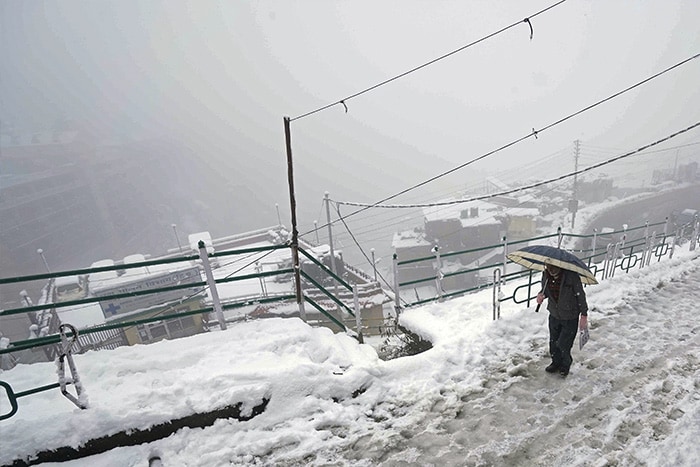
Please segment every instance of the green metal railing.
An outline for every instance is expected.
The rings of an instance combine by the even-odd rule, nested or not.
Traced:
[[[607,246],[599,247],[594,251],[591,246],[575,250],[583,261],[587,263],[596,277],[601,280],[619,270],[626,272],[640,265],[642,261],[647,261],[650,255],[658,261],[672,252],[672,246],[677,233],[667,234],[667,221],[663,221],[605,233],[606,236],[627,236],[635,231],[645,230],[645,234],[638,238],[610,243],[616,245],[618,258],[603,267],[599,262],[610,256]],[[440,263],[447,258],[483,252],[501,250],[503,260],[482,266],[469,268],[461,268],[455,271],[443,272],[439,268],[436,248],[433,255],[403,260],[394,259],[394,277],[400,277],[400,267],[410,265],[427,265],[423,269],[430,269],[434,273],[424,277],[403,281],[396,281],[397,292],[426,284],[436,284],[436,287],[442,287],[442,282],[446,279],[498,268],[503,272],[512,261],[505,259],[509,248],[521,244],[530,244],[537,241],[559,237],[559,244],[566,237],[593,241],[600,237],[599,233],[585,235],[564,233],[560,230],[556,233],[509,242],[504,238],[502,242],[481,247],[439,254]],[[455,290],[442,290],[430,297],[410,301],[400,298],[397,308],[408,308],[463,295],[494,286],[495,280],[487,280],[471,287]],[[503,274],[497,279],[502,282],[530,275],[528,283],[516,289],[513,295],[504,298],[500,301],[512,300],[516,303],[529,303],[540,289],[534,285],[540,280],[533,279],[531,271],[519,271],[515,273]],[[653,237],[661,242],[650,247],[650,253],[645,250],[650,241],[649,229],[664,226],[664,233]],[[518,296],[527,288],[527,294],[523,299]]]
[[[439,296],[421,299],[403,306],[410,307],[460,296],[524,277],[529,277],[528,282],[517,287],[510,296],[499,296],[493,300],[499,303],[510,300],[517,304],[530,302],[539,290],[539,279],[530,269],[504,274],[500,273],[512,262],[505,260],[508,247],[558,237],[560,244],[564,237],[594,240],[597,235],[565,234],[560,229],[557,233],[516,241],[509,244],[503,238],[503,243],[442,254],[441,259],[499,249],[503,250],[503,261],[474,268],[467,268],[400,283],[396,280],[395,295],[399,310],[399,289],[496,268],[499,274],[494,274],[494,279],[462,290],[443,291]],[[603,249],[583,248],[577,251],[588,264],[595,277],[601,280],[612,276],[618,270],[627,272],[652,260],[660,261],[664,256],[672,256],[677,235],[667,235],[666,229],[657,242],[650,243],[649,228],[666,224],[660,222],[607,233],[606,235],[626,235],[637,230],[646,229],[644,237],[608,245]],[[206,281],[193,282],[53,303],[44,303],[0,311],[0,316],[47,311],[104,301],[164,293],[188,289],[195,290],[187,299],[202,293],[210,286]],[[201,257],[196,254],[169,258],[144,261],[135,263],[0,279],[0,285],[45,280],[52,281],[57,277],[84,276],[95,273],[168,264],[200,261]],[[355,317],[354,309],[342,301],[342,294],[335,290],[338,285],[346,292],[352,292],[356,296],[357,290],[304,249],[298,251],[333,282],[333,292],[305,271],[300,270],[300,276],[343,312]],[[150,317],[110,323],[79,331],[83,334],[91,334],[191,316],[212,313],[215,308],[208,306],[192,310],[166,313],[173,308],[164,302],[165,309]],[[0,350],[0,355],[53,345],[61,345],[61,334],[56,333],[46,336],[12,342],[8,347]],[[222,304],[221,309],[228,310],[259,304],[294,301],[297,296],[291,292],[270,296],[256,296]],[[0,381],[0,386],[4,388],[11,406],[10,414],[0,414],[0,420],[11,417],[17,410],[17,399],[29,395],[58,388],[58,382],[15,393],[8,383]],[[214,285],[293,274],[294,268],[285,268],[274,271],[260,272],[216,279]],[[223,258],[231,256],[268,252],[290,248],[289,244],[215,252],[205,256]],[[349,331],[344,323],[321,305],[316,297],[312,297],[307,288],[302,298],[343,331]],[[395,274],[398,266],[428,263],[432,266],[436,255],[400,261],[394,258]],[[67,336],[78,338],[69,332]]]
[[[0,316],[9,316],[24,313],[42,312],[106,301],[166,293],[188,289],[197,291],[177,302],[192,298],[203,293],[209,285],[206,281],[193,282],[106,295],[94,296],[55,303],[51,302],[0,311]],[[0,278],[0,284],[15,284],[36,281],[52,281],[59,277],[84,276],[100,272],[115,271],[167,264],[183,263],[200,261],[200,255],[185,255],[175,257],[102,267],[78,269],[18,277]],[[167,308],[151,316],[144,318],[118,321],[80,330],[79,334],[91,334],[118,329],[124,329],[156,322],[172,320],[195,315],[202,315],[214,312],[214,307],[208,306],[186,311],[167,313],[172,310],[172,300],[161,305]],[[11,342],[7,348],[0,349],[0,355],[14,353],[46,346],[57,346],[61,344],[61,337],[58,332],[45,336]],[[292,292],[268,296],[257,296],[238,301],[228,302],[221,305],[222,310],[229,310],[253,305],[295,301],[296,297]],[[26,396],[58,388],[60,383],[49,384],[16,393],[9,384],[0,381],[0,385],[5,391],[10,404],[10,413],[0,414],[0,421],[13,416],[17,410],[17,399]],[[214,285],[293,274],[294,268],[285,268],[277,270],[238,275],[216,279]],[[354,317],[355,313],[342,299],[322,285],[306,272],[301,271],[302,277],[336,305],[345,312]],[[290,248],[289,244],[222,251],[207,255],[208,258],[248,255]],[[308,252],[299,247],[300,252],[336,284],[353,293],[353,287],[324,265]],[[316,300],[309,296],[308,287],[303,296],[306,301],[343,331],[349,331],[344,323],[327,310]],[[68,331],[68,335],[75,340],[78,336]]]

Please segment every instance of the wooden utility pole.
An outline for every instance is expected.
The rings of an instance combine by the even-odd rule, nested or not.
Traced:
[[[296,294],[296,300],[299,307],[300,316],[302,320],[306,321],[301,283],[298,244],[298,234],[296,214],[296,207],[294,183],[291,139],[290,118],[284,116],[284,123],[286,146],[288,173],[288,180],[290,201],[292,232],[291,248]]]

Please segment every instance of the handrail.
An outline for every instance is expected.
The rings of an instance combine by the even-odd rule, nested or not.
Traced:
[[[207,285],[206,281],[199,281],[171,286],[132,291],[118,294],[94,296],[82,299],[72,300],[41,305],[36,305],[0,311],[0,316],[32,312],[45,310],[49,308],[59,308],[70,307],[109,300],[113,300],[141,296],[186,289],[202,288],[203,289],[191,295],[201,294]],[[267,277],[281,275],[293,272],[293,269],[282,269],[282,270],[262,272],[254,274],[245,275],[219,279],[215,280],[217,284],[246,280],[253,278]]]
[[[206,307],[187,311],[154,316],[137,320],[121,321],[117,323],[107,324],[81,330],[81,334],[89,334],[114,329],[126,328],[159,321],[175,319],[193,315],[209,313],[213,312],[213,307]],[[56,334],[11,343],[11,346],[5,349],[0,349],[0,354],[8,353],[42,346],[60,343],[60,336]],[[283,301],[292,300],[296,297],[290,294],[271,297],[260,297],[222,305],[223,310],[239,308],[253,304],[278,302]]]
[[[4,316],[72,307],[113,300],[150,295],[186,289],[197,291],[185,298],[191,298],[205,291],[207,286],[205,280],[187,283],[98,296],[94,295],[84,298],[53,303],[45,303],[0,311],[0,316]],[[186,255],[131,263],[72,270],[0,279],[0,284],[6,284],[30,281],[52,279],[59,277],[87,275],[98,272],[114,271],[165,264],[201,261],[199,255]],[[204,307],[183,312],[164,314],[162,311],[151,317],[101,325],[80,331],[84,334],[95,333],[195,315],[213,312],[213,307]],[[12,342],[8,348],[0,350],[0,354],[10,353],[42,346],[58,344],[60,340],[58,334]],[[214,284],[220,284],[288,274],[294,272],[292,267],[278,270],[255,273],[216,279]],[[230,309],[256,303],[267,303],[294,299],[293,295],[283,294],[275,297],[250,297],[243,301],[226,303],[221,308]],[[279,245],[234,249],[209,254],[208,257],[221,257],[290,248],[286,245]],[[303,277],[351,315],[354,316],[354,311],[302,270]],[[336,280],[349,291],[354,290],[349,284],[304,250],[300,249],[305,256],[320,267],[323,271]],[[130,314],[138,314],[148,309],[133,310]]]
[[[660,236],[656,233],[652,236],[634,238],[625,242],[612,242],[608,244],[617,244],[621,255],[626,251],[630,257],[622,263],[615,265],[612,270],[620,269],[628,271],[640,263],[641,259],[635,253],[635,249],[640,247],[645,248],[650,237],[661,242],[652,246],[650,254],[659,259],[667,253],[669,246],[667,242],[667,238],[674,238],[673,234],[664,233]],[[402,305],[406,308],[432,302],[441,298],[450,298],[463,295],[493,285],[491,281],[484,285],[480,284],[474,287],[456,291],[441,291],[438,296],[425,299],[421,299]],[[463,269],[446,273],[438,272],[441,279],[457,276],[489,269],[505,267],[513,262],[509,260],[475,268]],[[510,242],[506,246],[511,246],[521,243],[528,243],[538,240],[560,236],[583,239],[597,237],[600,233],[582,235],[559,232],[555,234],[551,234]],[[608,253],[604,247],[593,254],[581,257],[582,261],[588,261],[590,268],[596,270],[595,275],[608,274],[591,262],[595,260],[606,261]],[[504,238],[504,242],[474,249],[455,252],[443,253],[439,256],[443,259],[451,256],[480,251],[489,250],[504,249],[506,245]],[[667,224],[667,220],[662,222],[646,223],[642,225],[611,232],[605,235],[627,233],[643,229],[647,229]],[[413,286],[420,284],[432,283],[437,279],[435,274],[425,277],[397,283],[399,288]],[[431,256],[395,262],[397,266],[428,261],[432,264],[436,260],[436,256]],[[569,250],[581,253],[593,253],[593,248]],[[503,274],[502,279],[509,279],[512,274]]]
[[[341,328],[344,332],[348,330],[345,325],[329,313],[322,307],[312,299],[304,294],[305,301],[307,301],[315,308],[321,313]]]
[[[252,247],[239,249],[229,250],[217,251],[208,255],[210,257],[222,257],[234,255],[239,255],[259,252],[268,251],[272,251],[289,248],[289,245],[276,245],[256,247]]]
[[[194,261],[198,261],[200,259],[199,255],[185,255],[180,256],[150,260],[125,264],[117,264],[110,266],[103,266],[92,268],[85,268],[24,276],[0,278],[0,285],[22,282],[26,282],[50,279],[60,277],[88,275],[92,273],[114,271],[166,264]],[[271,251],[288,248],[290,248],[286,245],[274,245],[270,246],[254,247],[244,249],[228,250],[212,253],[207,256],[211,257],[220,257],[245,254],[256,252]]]
[[[310,276],[306,273],[304,271],[300,271],[300,273],[304,278],[310,282],[325,294],[329,298],[335,303],[339,306],[345,309],[350,315],[355,316],[354,312],[346,305],[340,300],[328,291],[321,285]]]
[[[655,234],[626,242],[618,242],[600,252],[583,258],[588,261],[593,274],[600,279],[611,277],[617,269],[626,272],[639,265],[643,266],[653,258],[660,259],[668,254],[671,258],[678,240],[674,234],[667,234],[664,229],[664,234],[660,237]],[[190,283],[87,298],[56,303],[47,303],[15,309],[0,311],[1,316],[75,306],[90,303],[188,289],[202,289],[186,298],[192,297],[204,291],[208,283],[199,281]],[[442,279],[489,269],[497,270],[499,284],[529,275],[528,283],[516,287],[511,296],[493,298],[499,302],[512,300],[516,303],[530,302],[534,283],[539,284],[539,279],[528,270],[505,273],[507,264],[514,264],[504,258],[503,262],[445,273],[438,272]],[[189,255],[127,264],[0,279],[0,284],[49,279],[61,277],[189,261],[201,261],[200,256]],[[205,306],[197,309],[165,314],[171,308],[166,308],[149,317],[115,322],[81,330],[82,335],[96,333],[213,312],[215,307]],[[442,254],[441,258],[493,249],[503,249],[504,256],[508,246],[561,236],[576,238],[589,238],[597,235],[583,235],[558,233],[505,243],[500,243],[484,247]],[[14,342],[8,348],[0,349],[0,355],[48,345],[58,345],[61,341],[60,333]],[[227,310],[253,305],[296,300],[295,294],[279,294],[272,296],[249,296],[242,300],[226,302],[221,308]],[[405,306],[414,306],[459,296],[493,286],[493,282],[487,282],[467,289],[447,292],[441,290],[437,297],[419,300]],[[291,268],[216,279],[213,285],[287,274],[295,271]],[[300,275],[338,306],[351,315],[356,316],[352,309],[302,269]],[[290,248],[288,244],[225,251],[209,254],[210,258]],[[7,393],[14,411],[16,411],[16,398],[54,388],[59,385],[51,384],[15,394],[8,385],[2,384]],[[323,271],[350,291],[354,288],[307,252],[300,248],[303,254]],[[303,299],[347,333],[347,327],[312,298],[304,293]],[[413,264],[421,261],[435,261],[435,256],[396,262],[397,265]],[[665,224],[661,222],[617,231],[611,233],[624,233]],[[399,283],[398,287],[433,281],[435,276],[427,278]],[[523,288],[527,288],[527,298],[519,299],[517,295]],[[149,309],[140,309],[121,316],[137,315]],[[591,264],[592,259],[603,257],[602,263]],[[611,251],[623,256],[610,258]],[[169,300],[161,306],[169,305],[174,300]],[[635,251],[640,245],[645,249]],[[580,253],[592,250],[580,249]],[[12,416],[14,412],[0,418]],[[698,235],[697,226],[694,235]]]
[[[490,250],[495,248],[502,247],[502,243],[491,245],[482,247],[452,252],[442,253],[440,257],[444,258],[482,251]],[[435,259],[434,255],[433,256],[423,257],[400,261],[396,262],[398,266],[410,264],[423,261],[431,261]],[[545,235],[528,239],[511,242],[511,245],[549,238],[555,237],[559,234],[548,234]]]
[[[319,261],[308,253],[307,251],[302,248],[299,248],[299,251],[308,259],[318,266],[325,272],[337,281],[347,289],[347,290],[352,291],[352,287],[346,282],[331,270],[329,269]]]

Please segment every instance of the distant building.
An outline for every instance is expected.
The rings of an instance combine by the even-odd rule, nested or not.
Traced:
[[[395,233],[392,242],[392,246],[399,262],[414,260],[433,256],[432,249],[434,245],[425,238],[425,233],[421,230],[414,230],[404,231]],[[400,282],[419,280],[428,277],[435,272],[433,263],[426,261],[421,261],[413,263],[398,266],[398,278]]]
[[[507,228],[503,219],[503,208],[493,203],[481,201],[467,204],[455,204],[444,206],[433,206],[423,208],[425,239],[434,245],[438,245],[441,251],[459,251],[497,243],[506,234]],[[461,256],[462,263],[466,264],[478,255]]]
[[[139,292],[176,285],[203,282],[198,265],[175,266],[166,264],[126,269],[121,276],[91,282],[88,276],[89,291],[90,295],[101,298],[99,303],[106,323],[131,321],[192,311],[204,308],[204,304],[206,297],[201,286],[147,294],[138,295]],[[170,319],[126,327],[124,333],[129,345],[151,343],[159,340],[183,337],[203,332],[203,316],[198,313],[175,319]],[[109,298],[114,295],[121,296],[117,298]]]
[[[506,211],[503,217],[504,222],[506,226],[506,237],[509,242],[535,237],[537,232],[539,210],[532,208],[513,208]]]
[[[446,290],[461,290],[475,286],[480,282],[478,273],[462,273],[458,271],[481,267],[497,261],[497,255],[481,248],[500,244],[504,236],[511,241],[535,236],[539,212],[532,197],[515,197],[499,196],[485,201],[453,204],[423,208],[424,224],[422,229],[400,232],[394,235],[392,244],[399,263],[421,258],[428,259],[398,265],[398,280],[400,284],[433,277],[442,276],[441,285]],[[413,287],[417,296],[424,295],[426,291],[419,288],[436,287],[428,282],[423,282],[424,285]],[[491,186],[498,187],[497,181],[491,180]],[[440,256],[440,272],[437,261],[438,252]]]

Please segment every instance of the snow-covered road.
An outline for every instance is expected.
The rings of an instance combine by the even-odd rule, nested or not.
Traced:
[[[690,465],[687,452],[674,445],[679,439],[665,440],[670,433],[687,430],[676,425],[682,422],[694,427],[686,436],[700,435],[697,406],[700,400],[700,325],[696,311],[700,298],[700,269],[696,268],[676,280],[659,282],[653,289],[622,296],[621,302],[609,308],[598,302],[591,312],[591,340],[582,351],[574,351],[575,363],[567,380],[544,372],[546,364],[546,334],[536,334],[516,352],[505,356],[503,362],[491,361],[485,368],[482,387],[469,390],[460,395],[461,404],[453,418],[445,418],[437,423],[404,429],[401,434],[404,439],[391,448],[374,446],[372,460],[386,465],[402,465],[408,461],[417,465],[500,465],[504,466],[643,465]],[[498,337],[493,337],[492,346],[499,347]],[[446,416],[438,409],[434,415],[438,418]]]

